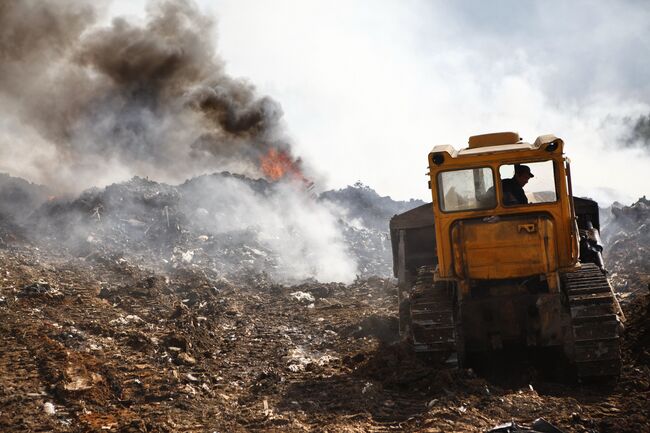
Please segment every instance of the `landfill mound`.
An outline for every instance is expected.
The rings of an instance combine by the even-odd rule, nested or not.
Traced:
[[[623,302],[641,296],[650,290],[650,201],[644,196],[630,206],[624,206],[616,202],[608,209],[608,222],[604,227],[602,231],[605,246],[604,255],[607,267],[610,272],[610,278],[618,295]]]
[[[0,215],[7,219],[18,219],[26,217],[36,208],[46,201],[51,193],[46,187],[29,182],[21,178],[11,176],[5,173],[0,173]]]
[[[50,244],[65,246],[73,255],[85,257],[94,253],[124,254],[141,260],[149,266],[172,266],[179,261],[193,262],[226,275],[241,272],[242,268],[259,273],[266,273],[280,280],[290,274],[296,262],[305,257],[283,257],[279,252],[287,250],[286,243],[301,245],[307,250],[311,230],[322,230],[322,227],[299,227],[312,222],[289,221],[287,233],[269,233],[265,225],[274,224],[275,210],[287,205],[286,196],[297,196],[304,201],[290,204],[296,208],[313,206],[326,213],[339,239],[359,277],[392,275],[392,255],[387,227],[390,217],[421,204],[418,200],[397,201],[379,195],[369,187],[360,184],[337,191],[327,191],[317,196],[309,191],[301,191],[297,194],[289,193],[279,184],[225,172],[196,177],[176,186],[136,177],[126,182],[110,185],[103,189],[92,188],[73,199],[63,197],[50,200],[25,215],[31,215],[22,224],[39,238],[46,237]],[[312,275],[305,270],[306,278]]]
[[[610,272],[609,277],[615,289],[617,295],[625,309],[628,319],[626,323],[628,354],[633,360],[643,365],[650,365],[650,310],[648,306],[648,298],[650,294],[650,201],[644,196],[630,206],[625,206],[616,202],[607,210],[608,216],[608,222],[603,231],[603,239],[606,243],[605,254],[606,265]]]
[[[329,191],[324,192],[319,196],[321,200],[327,201],[338,205],[346,211],[347,221],[353,221],[357,220],[366,227],[378,230],[386,230],[387,222],[391,217],[424,204],[424,201],[412,199],[407,201],[396,201],[386,196],[381,196],[372,188],[360,182],[356,182],[353,186],[348,186],[342,189]]]
[[[24,234],[22,228],[18,222],[31,214],[31,212],[47,200],[49,192],[45,187],[31,183],[21,178],[13,177],[5,173],[0,173],[0,244],[17,240],[19,238],[24,239]]]
[[[608,265],[616,275],[640,275],[623,307],[627,316],[621,379],[615,383],[579,385],[569,379],[541,373],[539,359],[508,359],[491,366],[495,372],[443,369],[431,365],[398,340],[396,284],[391,277],[366,275],[346,284],[299,277],[292,282],[275,279],[288,256],[279,253],[277,239],[269,239],[264,225],[254,225],[246,211],[274,219],[276,207],[314,212],[324,207],[341,222],[349,252],[368,244],[377,248],[363,257],[352,255],[361,270],[365,259],[382,261],[385,236],[377,215],[387,219],[413,202],[394,202],[361,185],[316,196],[311,190],[287,191],[284,186],[224,172],[194,178],[176,187],[140,178],[85,192],[78,197],[35,200],[30,216],[5,217],[0,252],[0,431],[104,432],[309,431],[456,431],[483,432],[508,422],[530,426],[540,417],[566,432],[649,431],[650,364],[648,295],[639,284],[648,262],[638,262],[638,224],[623,222],[614,238],[637,251],[632,257],[622,245],[611,253]],[[310,236],[296,221],[291,221],[291,241],[305,263],[310,261],[300,237]],[[621,207],[621,215],[639,211]]]
[[[387,196],[380,196],[375,190],[361,182],[357,182],[352,186],[337,190],[326,191],[319,195],[319,200],[328,205],[333,205],[349,248],[358,262],[360,275],[365,277],[370,275],[387,276],[392,275],[393,259],[388,226],[389,218],[424,204],[422,200],[397,201]]]

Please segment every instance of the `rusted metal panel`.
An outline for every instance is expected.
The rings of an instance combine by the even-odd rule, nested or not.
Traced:
[[[534,215],[508,218],[492,223],[487,223],[481,220],[464,221],[460,226],[459,241],[454,243],[454,248],[463,251],[456,257],[461,257],[463,274],[466,278],[477,279],[499,279],[514,278],[551,273],[558,270],[558,256],[555,242],[556,236],[553,222],[546,216]]]

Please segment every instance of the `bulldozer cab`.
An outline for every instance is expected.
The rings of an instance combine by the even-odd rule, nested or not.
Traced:
[[[426,353],[448,365],[463,366],[468,354],[483,353],[507,347],[562,348],[579,378],[616,376],[620,370],[619,326],[624,319],[605,273],[599,234],[598,205],[594,200],[572,197],[569,160],[563,155],[564,140],[552,135],[539,136],[533,143],[522,142],[517,133],[507,132],[469,137],[469,147],[458,151],[449,145],[435,146],[428,156],[432,202],[393,217],[390,223],[395,275],[398,279],[399,332],[412,344],[414,351]]]
[[[438,265],[437,279],[454,279],[467,288],[469,280],[499,280],[541,275],[546,277],[551,290],[558,290],[558,272],[576,266],[579,252],[575,216],[571,198],[568,160],[563,154],[563,141],[555,136],[548,135],[540,137],[532,144],[522,142],[517,133],[499,133],[470,137],[468,149],[457,150],[448,145],[437,146],[429,153],[429,173],[432,192]]]

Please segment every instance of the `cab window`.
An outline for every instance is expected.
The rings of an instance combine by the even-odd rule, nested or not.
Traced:
[[[476,168],[448,171],[439,173],[437,179],[439,200],[440,206],[442,211],[449,212],[484,209],[496,207],[493,170],[489,167]]]
[[[553,161],[544,161],[519,164],[510,164],[499,166],[499,176],[501,180],[503,206],[513,206],[540,203],[553,202],[557,201],[557,189],[555,183],[554,168]]]

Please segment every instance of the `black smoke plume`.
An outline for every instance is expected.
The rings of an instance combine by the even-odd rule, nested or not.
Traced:
[[[165,181],[179,181],[197,174],[219,170],[229,170],[256,177],[260,176],[260,161],[271,150],[280,151],[298,164],[291,151],[290,141],[283,129],[281,106],[271,98],[259,96],[252,84],[229,76],[215,48],[215,22],[189,0],[162,0],[149,3],[144,23],[129,22],[126,18],[116,18],[107,26],[97,25],[104,9],[80,0],[21,0],[0,3],[0,114],[0,169],[62,189],[75,190],[137,175],[153,177]]]
[[[650,153],[650,114],[649,114],[645,116],[640,116],[634,123],[628,143],[633,144],[640,145],[644,149]]]

